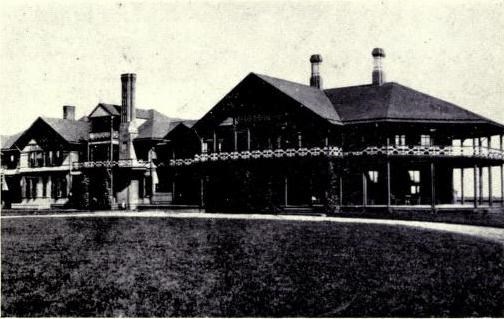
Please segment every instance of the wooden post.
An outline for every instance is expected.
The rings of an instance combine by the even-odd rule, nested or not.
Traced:
[[[464,195],[464,170],[463,166],[460,170],[461,174],[460,172],[461,191],[461,204],[463,205],[465,200]]]
[[[435,178],[435,167],[434,162],[431,162],[430,164],[431,178],[431,207],[433,212],[435,212],[436,200]]]
[[[493,206],[493,199],[492,182],[492,166],[488,166],[488,190],[489,202],[489,206]]]
[[[172,203],[176,203],[176,183],[175,178],[176,180],[176,176],[174,173],[172,183]]]
[[[386,163],[387,179],[387,207],[390,211],[391,201],[391,186],[390,161],[388,158]]]
[[[286,175],[284,178],[284,205],[287,206],[288,204],[288,178]]]
[[[479,192],[479,196],[478,199],[480,204],[484,203],[483,202],[483,177],[482,179],[483,171],[483,167],[479,166],[478,169]]]
[[[233,129],[234,139],[234,151],[236,152],[238,148],[237,146],[238,142],[237,137],[238,139],[237,134],[236,128]]]
[[[250,151],[251,149],[251,135],[250,128],[247,128],[247,150]]]
[[[200,179],[200,208],[204,208],[204,176],[201,176]]]
[[[391,187],[390,160],[388,157],[388,151],[390,144],[390,139],[387,135],[386,140],[386,152],[387,156],[386,167],[386,171],[387,177],[386,181],[387,185],[386,184],[387,190],[387,211],[391,212],[390,211],[391,201]]]
[[[340,207],[343,206],[343,185],[342,172],[340,169],[339,180],[339,205]]]
[[[362,204],[364,207],[367,206],[367,181],[366,172],[363,172],[362,175],[362,196],[363,194],[362,201],[363,201]]]
[[[501,205],[504,206],[504,167],[501,163],[500,168],[500,176],[501,194]],[[500,146],[499,146],[501,153],[501,157],[502,155],[504,150],[503,137],[502,135],[499,135],[499,142]]]
[[[110,161],[113,161],[113,131],[114,133],[113,126],[113,121],[114,117],[112,115],[110,118]]]
[[[476,164],[475,164],[473,168],[473,181],[474,199],[474,208],[477,208],[478,206],[478,185],[477,174],[478,168]]]
[[[217,137],[215,129],[213,132],[213,152],[216,153],[217,153]]]

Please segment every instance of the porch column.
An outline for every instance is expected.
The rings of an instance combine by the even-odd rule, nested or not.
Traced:
[[[434,212],[435,210],[436,202],[436,198],[435,179],[435,167],[434,162],[432,162],[430,163],[431,181],[431,207]]]
[[[463,205],[465,200],[464,195],[464,170],[463,166],[460,170],[461,173],[460,174],[461,191],[461,204]]]
[[[46,187],[46,197],[51,198],[52,194],[51,189],[52,191],[52,184],[51,175],[49,175],[47,176]]]
[[[390,167],[390,161],[391,160],[387,159],[386,166],[386,171],[387,177],[386,181],[387,185],[386,184],[387,190],[387,208],[390,209],[391,203],[391,186]]]
[[[342,172],[340,172],[338,179],[339,183],[338,187],[339,193],[339,205],[340,207],[343,206],[343,185]]]
[[[66,178],[66,197],[69,198],[70,196],[71,189],[72,183],[72,175],[69,173],[68,173],[65,178]]]
[[[176,202],[176,186],[175,175],[173,176],[172,185],[172,203]]]
[[[477,174],[478,168],[476,164],[475,164],[473,168],[473,182],[474,200],[474,208],[477,208],[478,206],[478,181]]]
[[[250,151],[251,149],[251,135],[250,128],[247,128],[247,150]]]
[[[21,176],[20,182],[21,194],[21,198],[26,198],[26,180],[25,176]]]
[[[43,197],[43,181],[42,176],[39,176],[37,180],[36,187],[36,198],[40,198]]]
[[[504,168],[503,164],[500,164],[500,176],[501,194],[501,205],[504,206]],[[504,150],[503,137],[502,135],[499,135],[499,148],[502,156]]]
[[[204,178],[202,175],[200,178],[200,208],[204,208]]]
[[[214,129],[213,134],[213,152],[216,153],[217,151],[217,139],[216,132]]]
[[[489,206],[493,206],[493,202],[492,181],[492,166],[488,166],[488,190],[489,202]]]
[[[478,189],[479,195],[478,199],[480,204],[482,204],[483,200],[483,177],[482,179],[483,172],[483,168],[484,167],[480,166],[478,168],[478,182],[479,180]]]
[[[297,134],[298,140],[298,148],[302,148],[302,136],[301,132],[298,132],[298,136]]]
[[[236,128],[233,129],[234,141],[234,149],[235,153],[237,150],[237,146],[238,142],[237,140],[238,136],[237,138],[237,133]]]
[[[362,200],[362,204],[364,207],[367,206],[367,181],[366,174],[365,170],[362,174],[362,196],[363,194]]]
[[[284,205],[287,206],[288,204],[288,178],[286,175],[284,178]]]

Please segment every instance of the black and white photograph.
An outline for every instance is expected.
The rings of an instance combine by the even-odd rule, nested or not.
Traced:
[[[204,0],[6,1],[0,10],[1,276],[1,317],[216,317],[289,318],[504,317],[504,0],[397,1]]]

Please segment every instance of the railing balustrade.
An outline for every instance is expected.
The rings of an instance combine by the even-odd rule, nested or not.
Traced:
[[[180,166],[206,162],[246,159],[290,158],[295,157],[317,156],[340,157],[363,156],[383,155],[390,156],[420,156],[443,157],[470,157],[500,160],[504,160],[504,152],[500,150],[486,147],[458,146],[369,146],[361,150],[343,152],[340,147],[332,146],[327,147],[276,149],[257,150],[237,152],[224,152],[204,154],[196,154],[194,158],[174,159],[170,159],[169,166]]]
[[[75,162],[72,163],[72,169],[77,170],[77,169],[86,168],[105,167],[103,168],[120,167],[127,167],[148,168],[151,166],[151,162],[147,161],[128,159],[123,160],[111,161],[97,161]]]
[[[94,132],[96,133],[91,133],[89,134],[89,138],[91,141],[96,140],[100,140],[110,138],[110,132]],[[117,131],[114,131],[112,136],[114,140],[119,138],[119,135]]]

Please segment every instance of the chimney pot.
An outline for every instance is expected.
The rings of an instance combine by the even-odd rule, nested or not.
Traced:
[[[320,69],[319,71],[320,64],[323,60],[321,55],[319,54],[315,54],[310,57],[311,69],[310,86],[315,87],[319,89],[322,89],[322,79],[320,75]]]
[[[64,105],[63,108],[63,119],[71,120],[75,120],[75,106],[68,105]]]
[[[383,68],[383,59],[386,57],[385,52],[382,48],[374,48],[372,51],[371,55],[373,56],[373,65],[374,63],[372,74],[372,81],[373,85],[381,85],[386,82],[385,81],[385,74]]]

